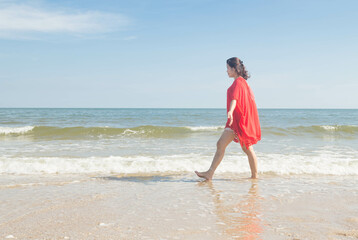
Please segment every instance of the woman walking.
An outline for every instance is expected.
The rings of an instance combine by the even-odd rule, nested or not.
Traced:
[[[227,72],[229,77],[234,79],[233,83],[227,90],[227,121],[223,132],[220,138],[217,142],[217,149],[210,167],[206,172],[195,172],[198,176],[207,180],[211,180],[216,169],[224,156],[226,147],[233,141],[240,144],[242,149],[247,154],[251,172],[251,178],[258,178],[257,167],[257,159],[253,147],[261,138],[261,131],[257,109],[253,93],[250,87],[246,82],[249,76],[243,63],[240,59],[234,57],[227,60]]]

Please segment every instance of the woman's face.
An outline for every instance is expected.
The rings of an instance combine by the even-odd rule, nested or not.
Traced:
[[[235,69],[231,67],[227,64],[226,67],[227,65],[227,72],[229,77],[232,78],[236,77],[237,74],[236,73]]]

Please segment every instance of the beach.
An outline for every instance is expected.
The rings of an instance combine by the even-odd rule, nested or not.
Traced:
[[[0,215],[0,231],[2,239],[155,239],[354,239],[358,238],[358,202],[357,177],[307,176],[278,176],[262,174],[259,179],[248,179],[246,175],[219,174],[210,182],[200,180],[193,174],[150,174],[142,175],[136,174],[114,175],[54,175],[37,177],[21,176],[1,176]]]
[[[216,143],[224,130],[226,119],[226,109],[108,109],[2,108],[0,112],[0,239],[7,239],[266,239],[308,239],[358,239],[358,221],[358,110],[310,109],[259,109],[262,138],[254,147],[258,161],[258,179],[249,179],[251,173],[247,157],[238,143],[231,143],[225,151],[225,155],[210,183],[198,178],[194,171],[206,171],[210,165],[216,150]]]
[[[358,56],[358,1],[177,1],[102,1],[0,0],[0,197],[0,240],[265,240],[358,240],[358,69],[356,65]]]

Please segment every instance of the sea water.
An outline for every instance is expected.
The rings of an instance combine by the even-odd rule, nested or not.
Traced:
[[[0,174],[62,174],[101,173],[105,174],[128,173],[148,174],[163,173],[181,173],[207,170],[216,151],[216,144],[222,133],[227,119],[226,109],[205,109],[121,108],[115,109],[101,108],[0,108]],[[258,174],[290,175],[294,174],[317,175],[358,175],[358,109],[258,109],[263,138],[254,147],[258,160]],[[223,161],[216,170],[221,173],[250,173],[247,157],[241,149],[240,144],[233,142],[227,147]]]

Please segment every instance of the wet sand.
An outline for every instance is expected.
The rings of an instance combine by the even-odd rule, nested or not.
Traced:
[[[261,175],[258,180],[248,179],[246,175],[216,174],[211,182],[204,182],[193,174],[151,175],[52,175],[32,176],[0,175],[0,239],[7,239],[276,239],[358,239],[358,189],[356,176],[287,176]]]

